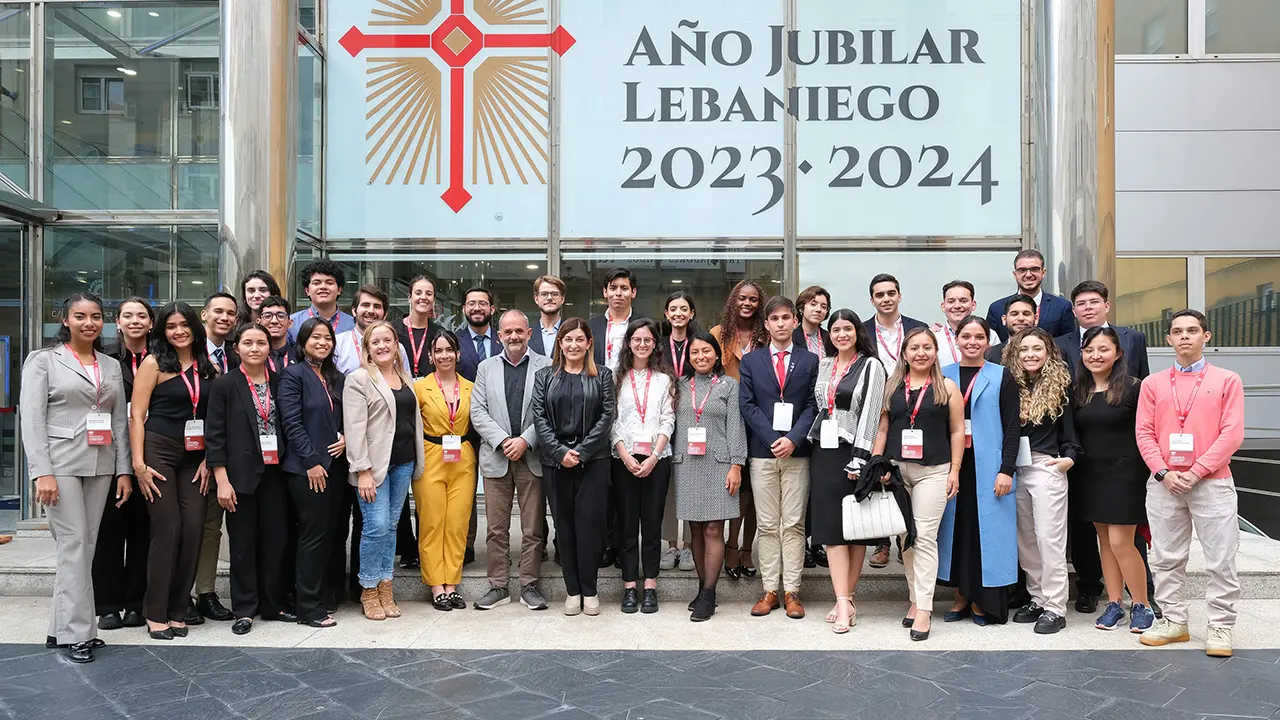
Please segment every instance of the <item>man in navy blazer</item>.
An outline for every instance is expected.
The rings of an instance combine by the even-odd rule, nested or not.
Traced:
[[[803,618],[805,613],[798,596],[805,553],[804,525],[808,498],[808,471],[810,447],[806,437],[817,416],[815,389],[819,358],[793,341],[797,310],[790,299],[774,296],[765,305],[766,328],[772,338],[769,345],[744,355],[740,367],[740,408],[747,427],[752,489],[755,498],[758,524],[757,556],[765,595],[752,607],[752,614],[761,617],[784,604],[789,618]],[[779,603],[779,590],[784,594]]]
[[[1038,311],[1037,325],[1055,338],[1075,330],[1071,304],[1066,298],[1042,291],[1042,284],[1046,271],[1044,256],[1037,250],[1029,249],[1021,252],[1016,256],[1013,273],[1018,286],[1018,292],[997,300],[990,305],[987,320],[992,330],[996,332],[1002,342],[1008,342],[1009,332],[1002,320],[1008,301],[1020,293],[1036,300]]]
[[[1079,327],[1063,335],[1056,337],[1055,341],[1069,366],[1073,379],[1077,378],[1081,362],[1083,335],[1091,328],[1108,325],[1107,319],[1110,309],[1108,287],[1095,279],[1081,283],[1074,288],[1071,295],[1073,311]],[[1119,336],[1128,374],[1140,380],[1150,375],[1147,341],[1144,334],[1139,330],[1118,326],[1111,326]]]
[[[460,346],[458,374],[474,383],[479,362],[502,353],[502,347],[491,324],[491,319],[494,311],[492,293],[485,288],[473,287],[467,290],[464,296],[464,311],[468,325],[458,333]]]

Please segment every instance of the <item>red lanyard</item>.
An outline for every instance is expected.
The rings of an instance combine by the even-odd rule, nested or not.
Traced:
[[[638,415],[642,426],[644,425],[647,413],[647,403],[649,395],[649,390],[652,377],[652,371],[646,369],[646,376],[643,399],[638,396],[634,370],[629,371],[630,382],[634,402],[635,402]]]
[[[612,328],[614,324],[622,324],[625,328],[631,317],[630,312],[627,318],[622,321],[615,323],[609,319],[608,314],[606,310],[606,365],[613,356],[614,341],[612,333]]]
[[[136,376],[138,369],[140,360],[145,359],[147,352],[145,349],[141,354],[135,354],[130,351],[131,359],[131,363],[133,374]]]
[[[839,372],[839,365],[838,356],[833,362],[833,368],[827,394],[827,410],[828,416],[832,416],[834,409],[836,396],[839,384],[851,368],[858,360],[858,355],[855,354],[854,358],[845,367],[843,372]]]
[[[242,374],[245,378],[259,415],[262,419],[264,428],[268,427],[270,423],[269,419],[271,406],[271,398],[269,384],[267,384],[265,403],[260,400],[253,382],[242,369]]]
[[[669,342],[672,358],[673,369],[677,378],[682,377],[685,364],[685,357],[684,350],[688,345],[690,339],[686,338],[681,348],[680,352],[677,352],[674,338],[670,338]]]
[[[890,360],[896,363],[900,356],[900,352],[896,354],[884,339],[883,332],[879,324],[875,323],[877,338],[880,344],[884,349]],[[901,345],[902,330],[903,324],[900,316],[895,323],[896,336],[899,340],[898,344]]]
[[[971,380],[963,396],[963,403],[967,406],[969,402],[970,396],[976,384],[976,382],[981,372],[981,369],[985,366],[985,362],[979,366],[978,371]]]
[[[101,395],[101,372],[95,351],[92,369],[93,377],[91,378],[95,384],[95,401],[92,409],[96,411],[100,405]],[[69,343],[64,345],[70,353],[79,361],[79,356],[71,347]]]
[[[350,332],[354,349],[357,357],[357,362],[360,362],[359,356],[362,348],[362,340],[358,330],[353,328]]]
[[[453,402],[451,403],[437,377],[433,373],[433,378],[439,389],[448,409],[449,424],[451,435],[454,431],[455,423],[460,407],[460,383],[455,377],[454,394]]]
[[[944,330],[949,346],[950,351],[954,362],[959,362],[961,358],[955,341],[953,333],[949,326],[944,326]]]
[[[920,393],[914,406],[914,409],[910,410],[909,420],[911,429],[914,429],[915,420],[921,408],[922,404],[923,398],[930,387],[932,379],[928,378],[920,389]],[[909,396],[910,390],[909,377],[904,380],[904,395],[907,406],[910,407],[910,401]],[[965,394],[965,403],[968,399],[968,393]],[[971,382],[970,390],[974,384]]]
[[[711,380],[711,387],[701,404],[697,403],[696,392],[696,378],[691,378],[690,383],[691,403],[695,416],[695,424],[700,424],[701,416],[710,397],[713,392],[714,386],[718,381],[718,376],[712,375]]]
[[[179,372],[179,376],[187,387],[193,407],[192,417],[196,418],[200,396],[200,377],[198,373],[196,363],[192,364],[192,376],[194,380],[194,384],[188,380],[184,372]]]
[[[283,367],[287,368],[290,364],[287,351],[286,354],[282,356],[282,363]],[[276,372],[277,370],[275,363],[273,358],[268,357],[268,363],[272,372]]]
[[[405,322],[411,346],[413,353],[412,360],[414,376],[418,376],[418,372],[420,361],[420,355],[422,350],[426,348],[428,329],[423,328],[423,338],[421,343],[416,342],[414,338],[414,328],[408,324],[407,318]]]
[[[1208,364],[1206,362],[1205,369],[1200,372],[1191,393],[1191,396],[1185,408],[1180,407],[1176,385],[1176,379],[1177,371],[1174,367],[1170,369],[1170,383],[1174,408],[1178,418],[1180,432],[1184,429],[1185,423],[1191,412],[1197,398],[1199,390],[1207,373]]]
[[[810,352],[816,355],[820,358],[825,356],[825,352],[820,332],[816,334],[816,341],[815,336],[805,335],[806,344]]]

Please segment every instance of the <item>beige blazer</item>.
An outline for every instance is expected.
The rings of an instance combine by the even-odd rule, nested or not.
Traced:
[[[350,471],[349,484],[356,487],[358,472],[371,469],[377,487],[384,482],[389,465],[396,426],[396,407],[392,391],[381,378],[372,378],[366,369],[362,367],[347,376],[343,390],[343,414],[347,456]],[[424,460],[423,431],[421,413],[414,411],[416,457],[413,478],[419,477],[423,473]],[[405,387],[413,393],[412,383],[406,382]],[[415,410],[418,403],[415,396]]]
[[[49,475],[79,477],[133,475],[128,433],[127,399],[124,395],[122,371],[118,360],[101,352],[96,353],[101,379],[100,396],[91,372],[85,370],[76,356],[63,345],[31,353],[23,364],[20,409],[22,440],[31,479]],[[88,413],[92,412],[96,397],[99,412],[111,414],[112,444],[92,447],[88,444],[86,422]]]

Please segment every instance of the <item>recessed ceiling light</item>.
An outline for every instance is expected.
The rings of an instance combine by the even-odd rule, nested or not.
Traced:
[[[782,281],[780,280],[774,280],[773,279],[772,284],[782,284]]]
[[[534,270],[539,269],[540,266],[536,264],[528,264],[530,265],[526,265],[527,269]]]
[[[87,274],[88,271],[84,270],[77,271],[79,275],[80,274]]]
[[[107,11],[107,13],[110,17],[117,18],[121,18],[122,14],[120,11],[112,9]]]
[[[62,120],[61,123],[65,125],[70,125],[73,123],[69,120]]]
[[[25,72],[25,70],[24,69],[19,67],[20,68],[15,68],[16,72],[21,73]]]
[[[673,284],[682,284],[684,280],[678,279],[674,279],[670,281]]]
[[[138,71],[123,67],[117,67],[117,71],[129,76],[136,76]]]
[[[152,17],[158,17],[160,16],[159,12],[151,11],[147,14]]]
[[[190,284],[199,286],[204,284],[203,281],[199,280],[192,280],[194,281],[190,281]]]

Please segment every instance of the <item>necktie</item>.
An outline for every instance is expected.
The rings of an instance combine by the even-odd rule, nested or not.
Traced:
[[[478,335],[473,338],[475,343],[477,356],[479,361],[487,360],[487,334],[485,335]]]
[[[215,361],[218,365],[220,370],[224,373],[226,372],[226,365],[224,359],[224,350],[221,348],[215,348],[213,355]]]
[[[785,388],[786,376],[786,364],[785,359],[788,354],[788,351],[780,351],[775,353],[776,360],[775,365],[775,369],[780,389]]]

